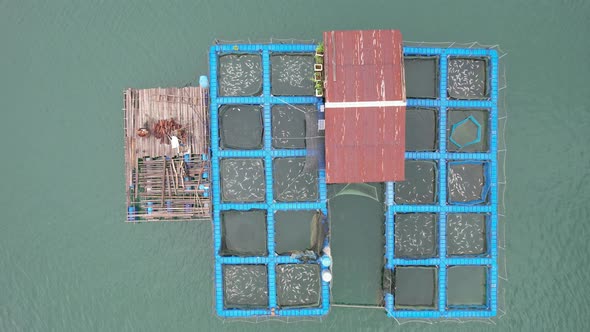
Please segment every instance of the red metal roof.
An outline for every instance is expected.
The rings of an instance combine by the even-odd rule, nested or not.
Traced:
[[[403,66],[402,34],[396,30],[365,30],[363,31],[327,31],[323,36],[325,48],[324,61],[326,100],[325,119],[326,179],[327,183],[402,181],[404,176],[405,134],[405,103],[406,99]]]

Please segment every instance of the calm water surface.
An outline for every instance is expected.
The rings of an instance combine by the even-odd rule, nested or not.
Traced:
[[[173,1],[165,4],[159,1],[26,1],[0,0],[0,138],[2,145],[0,173],[0,331],[160,331],[279,330],[422,330],[579,331],[588,330],[590,303],[588,239],[590,234],[590,155],[587,144],[590,140],[590,70],[588,32],[590,28],[590,2],[581,0],[455,1],[450,6],[438,1],[419,1],[400,4],[390,1],[314,1]],[[122,89],[126,88],[183,85],[207,72],[207,48],[215,38],[267,40],[271,37],[320,38],[324,29],[399,28],[407,40],[478,42],[500,45],[508,54],[508,160],[506,167],[509,183],[507,196],[508,254],[507,315],[494,326],[479,323],[426,325],[412,324],[397,327],[382,311],[335,308],[321,323],[284,324],[273,322],[256,325],[223,323],[213,313],[212,235],[209,223],[124,225]],[[342,279],[355,288],[353,275]],[[373,295],[364,294],[367,302]]]

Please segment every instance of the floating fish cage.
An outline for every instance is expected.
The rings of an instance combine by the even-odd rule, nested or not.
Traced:
[[[386,184],[386,255],[383,282],[387,315],[399,319],[444,318],[487,318],[496,316],[497,307],[498,257],[497,247],[498,199],[497,181],[498,125],[498,56],[496,50],[410,47],[404,47],[404,55],[407,98],[406,147],[406,181]]]
[[[323,55],[316,44],[216,44],[209,49],[210,89],[204,76],[201,87],[159,89],[127,89],[124,94],[127,207],[127,221],[212,219],[213,227],[215,267],[215,308],[221,318],[274,318],[323,317],[335,305],[383,307],[388,316],[398,320],[494,318],[498,311],[498,276],[506,273],[499,264],[499,234],[498,191],[506,184],[497,178],[503,176],[498,146],[504,144],[498,116],[499,55],[494,48],[467,48],[403,46],[403,72],[401,68],[401,34],[395,60],[388,64],[403,73],[406,94],[405,111],[405,181],[394,182],[326,184]],[[343,289],[342,299],[332,299],[333,249],[337,287],[360,284],[356,289]],[[367,131],[377,125],[360,114],[351,123]],[[353,59],[363,53],[351,47],[338,49]],[[403,132],[397,130],[400,158],[396,158],[401,169]],[[369,234],[370,244],[361,243],[358,237]],[[390,101],[380,99],[358,102],[382,104]],[[402,130],[403,112],[395,121]],[[342,130],[342,122],[326,130]],[[352,101],[356,92],[346,91]],[[367,75],[369,84],[378,80]],[[381,45],[375,39],[368,44]]]
[[[330,306],[331,261],[329,249],[329,225],[327,216],[325,172],[321,157],[322,133],[317,123],[322,119],[322,99],[316,97],[313,80],[316,44],[261,44],[235,45],[213,45],[210,50],[210,90],[212,191],[215,265],[215,298],[217,314],[222,317],[271,317],[322,316],[328,313]]]
[[[330,278],[322,281],[322,272],[331,271],[330,264],[321,265],[322,258],[330,261],[325,175],[322,156],[323,144],[319,122],[323,117],[321,99],[314,97],[310,76],[315,45],[216,45],[211,48],[211,118],[214,230],[216,266],[216,310],[221,317],[324,316],[330,308]],[[384,307],[390,317],[415,319],[424,318],[483,318],[496,316],[497,303],[497,90],[498,60],[496,51],[485,49],[455,49],[404,47],[407,92],[406,181],[385,184],[385,258],[383,278]]]

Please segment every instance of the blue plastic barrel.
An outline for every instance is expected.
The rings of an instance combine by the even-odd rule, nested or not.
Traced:
[[[135,219],[135,207],[133,206],[129,206],[128,209],[128,220],[130,221],[134,221]]]
[[[209,86],[209,82],[207,76],[203,75],[201,75],[199,79],[199,84],[201,88],[208,88]]]
[[[191,213],[192,205],[193,204],[186,204],[184,205],[185,211],[185,212],[189,213],[190,211]]]
[[[325,255],[321,257],[321,265],[326,268],[330,267],[332,262],[330,257],[326,255]]]
[[[185,186],[185,191],[188,191],[193,189],[193,186],[188,185],[188,183],[190,180],[190,178],[188,177],[184,177],[185,184],[186,182],[187,184]]]

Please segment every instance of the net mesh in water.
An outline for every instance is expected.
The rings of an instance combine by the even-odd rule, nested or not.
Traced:
[[[323,168],[325,157],[325,139],[324,130],[319,128],[318,111],[314,112],[308,112],[305,114],[306,122],[306,147],[307,151],[304,170],[310,172],[316,172],[319,168],[321,164]]]
[[[221,147],[227,149],[260,149],[263,145],[263,130],[262,107],[258,105],[225,105],[219,109],[220,123],[220,129]]]
[[[339,190],[334,192],[330,197],[332,199],[342,195],[348,195],[363,196],[374,200],[381,203],[382,197],[382,193],[380,193],[379,188],[375,185],[370,184],[366,183],[349,183],[342,186]],[[335,188],[337,186],[331,185],[331,188]]]
[[[398,204],[433,204],[437,198],[437,192],[436,188],[437,184],[437,163],[433,161],[417,160],[406,160],[405,165],[405,181],[396,183],[395,190],[395,202]]]
[[[487,196],[488,196],[486,183],[485,168],[483,163],[479,162],[449,162],[447,182],[448,190],[448,203],[473,204],[479,204],[487,201]]]
[[[330,244],[334,262],[333,269],[334,281],[332,291],[332,303],[372,306],[379,306],[383,300],[383,293],[381,282],[385,251],[385,200],[384,196],[385,188],[383,183],[328,184],[329,207],[328,216],[332,222]]]
[[[261,55],[255,54],[229,54],[219,56],[218,62],[219,64],[218,72],[219,90],[219,96],[257,96],[262,94],[262,74]]]
[[[220,254],[224,256],[265,256],[268,254],[267,247],[267,233],[266,210],[253,210],[251,211],[222,211],[221,217],[222,235],[222,245]]]
[[[276,105],[272,106],[272,121],[273,147],[280,149],[303,149],[306,145],[306,117],[307,113],[317,113],[316,105],[285,105]]]
[[[447,256],[473,256],[482,255],[487,252],[486,220],[487,214],[461,213],[463,214],[448,213],[447,216]]]
[[[407,108],[406,117],[406,151],[434,151],[438,150],[438,125],[437,127],[438,117],[437,110],[428,108]]]
[[[488,126],[489,110],[483,110],[449,109],[447,113],[447,151],[454,152],[489,152],[489,130]]]
[[[447,270],[447,306],[450,308],[462,309],[469,308],[484,308],[487,303],[487,271],[488,267],[484,266],[450,266]]]
[[[264,161],[261,159],[222,159],[220,163],[221,186],[222,200],[226,202],[261,202],[265,200],[265,192]]]
[[[451,57],[448,61],[448,79],[447,88],[448,96],[455,99],[484,99],[488,97],[489,93],[487,73],[488,64],[486,59],[482,58],[455,58]]]
[[[438,73],[438,56],[406,56],[404,59],[404,67],[406,91],[407,98],[429,98],[433,99],[437,98],[439,94]]]
[[[314,95],[314,85],[312,78],[315,60],[313,54],[274,54],[270,56],[271,66],[271,94],[281,96],[287,95],[291,96]]]
[[[435,267],[399,266],[394,269],[394,300],[396,309],[410,309],[414,310],[427,309],[437,309],[437,304],[438,293],[437,286],[437,273],[438,269]]]
[[[226,309],[241,309],[264,308],[268,308],[268,274],[266,265],[223,265],[224,301],[224,305]]]
[[[395,215],[394,220],[395,250],[394,252],[396,257],[405,258],[431,258],[437,256],[438,252],[438,234],[437,229],[438,215],[433,213],[402,213]]]
[[[320,305],[321,295],[320,269],[318,264],[282,264],[277,266],[276,270],[277,284],[277,302],[280,307],[316,307]]]
[[[318,198],[318,175],[317,171],[313,172],[304,170],[306,161],[305,157],[294,157],[292,158],[275,158],[273,161],[273,176],[274,180],[273,184],[274,192],[274,196],[277,201],[289,202],[298,201],[316,201]]]
[[[319,253],[318,250],[323,245],[323,238],[320,231],[321,223],[321,212],[312,210],[304,211],[292,211],[277,211],[274,216],[275,222],[275,250],[280,255],[290,254],[310,250]]]

